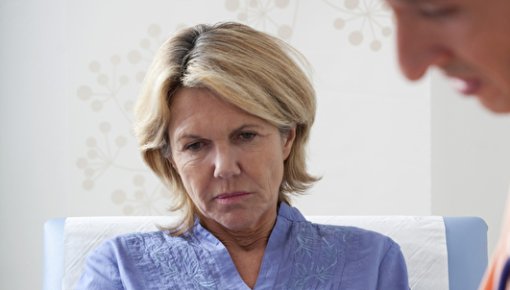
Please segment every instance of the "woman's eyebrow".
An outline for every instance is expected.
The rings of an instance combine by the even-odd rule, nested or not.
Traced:
[[[260,129],[259,130],[263,128],[261,125],[253,124],[244,124],[235,129],[231,131],[230,135],[233,136],[244,130],[256,129]]]
[[[194,134],[183,133],[183,134],[178,136],[176,139],[177,142],[182,141],[184,139],[201,139],[202,137],[198,135]]]
[[[244,124],[237,128],[232,131],[239,131],[244,129],[257,128],[262,128],[262,126],[257,124]]]
[[[260,129],[264,128],[260,125],[256,124],[244,124],[232,130],[232,134],[238,133],[240,131],[248,129]],[[175,140],[178,142],[183,140],[184,139],[202,139],[203,137],[199,135],[191,133],[181,132],[183,133],[179,134]]]

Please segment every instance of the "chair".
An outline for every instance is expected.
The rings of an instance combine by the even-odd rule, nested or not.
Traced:
[[[475,217],[365,217],[359,216],[343,217],[309,216],[308,219],[317,223],[344,225],[351,225],[378,231],[391,237],[400,244],[408,265],[408,269],[421,261],[412,260],[413,265],[409,265],[408,252],[410,247],[419,248],[426,247],[424,239],[410,241],[403,231],[409,231],[409,227],[418,233],[428,237],[431,221],[440,221],[446,252],[447,266],[447,282],[450,290],[476,290],[487,265],[487,225],[481,218]],[[72,234],[73,218],[56,218],[46,222],[44,228],[44,285],[43,290],[68,290],[62,288],[64,274],[64,256],[66,252],[64,240],[74,238]],[[84,220],[93,225],[89,230],[104,233],[104,224],[117,225],[119,220],[122,221],[123,232],[131,232],[150,229],[141,228],[140,224],[153,224],[169,217],[111,217],[104,220],[97,218],[80,218],[80,222]],[[411,289],[433,290],[428,286],[422,284]],[[438,244],[443,243],[440,238],[430,237],[430,242]],[[410,280],[414,279],[412,271],[410,271]],[[436,253],[424,253],[429,256]],[[410,236],[417,236],[413,232]],[[108,235],[104,235],[104,239],[108,238]],[[433,251],[442,247],[433,248]]]

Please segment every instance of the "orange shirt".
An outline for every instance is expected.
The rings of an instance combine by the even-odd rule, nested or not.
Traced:
[[[481,285],[479,289],[482,290],[497,290],[499,285],[500,276],[504,266],[505,262],[509,259],[510,255],[510,194],[507,199],[506,208],[506,212],[504,218],[499,241],[495,249]],[[510,284],[507,284],[506,289],[510,289]]]

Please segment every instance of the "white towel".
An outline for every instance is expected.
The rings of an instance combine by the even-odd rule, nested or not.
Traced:
[[[448,265],[445,229],[442,217],[374,216],[308,216],[307,219],[315,223],[354,226],[379,232],[390,237],[400,245],[408,267],[410,286],[412,290],[448,290]],[[64,267],[63,290],[71,290],[81,275],[86,256],[90,250],[98,246],[102,241],[124,233],[135,232],[143,232],[157,230],[157,225],[170,225],[177,217],[87,217],[85,218],[67,218],[64,231]]]

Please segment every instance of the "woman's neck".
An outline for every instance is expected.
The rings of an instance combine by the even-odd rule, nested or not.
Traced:
[[[242,251],[246,251],[248,252],[257,249],[265,249],[270,235],[276,221],[276,213],[262,220],[255,226],[250,228],[237,230],[229,229],[214,221],[206,219],[201,219],[202,225],[212,233],[217,239],[221,241],[228,250]]]
[[[216,237],[221,241],[226,248],[239,274],[246,285],[252,289],[255,287],[266,247],[271,233],[276,221],[276,214],[271,218],[266,219],[259,223],[253,228],[241,230],[231,230],[220,225],[212,221],[208,221],[207,219],[201,220],[202,225],[206,228]]]

